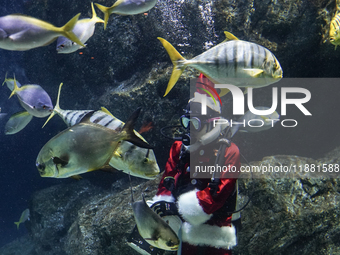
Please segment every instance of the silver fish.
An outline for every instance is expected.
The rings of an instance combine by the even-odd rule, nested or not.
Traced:
[[[168,42],[165,39],[158,37],[161,42],[168,53],[174,66],[164,97],[166,96],[174,86],[182,73],[187,66],[193,67],[202,73],[213,82],[219,84],[231,84],[240,87],[255,87],[255,88],[267,86],[278,81],[282,78],[282,69],[274,54],[264,47],[254,43],[239,40],[230,33],[226,32],[227,40],[215,46],[203,53],[197,56],[192,59],[188,60],[181,56],[179,52]],[[220,94],[221,97],[230,91],[223,89]]]
[[[17,95],[20,104],[27,112],[36,117],[42,118],[50,115],[53,110],[53,105],[51,100],[49,96],[45,90],[40,86],[35,84],[25,85],[19,88],[14,77],[14,88],[9,98],[11,98],[13,95]]]
[[[136,136],[133,131],[133,126],[140,112],[140,108],[131,115],[131,116],[123,128],[119,131],[112,130],[91,122],[89,120],[91,113],[80,123],[65,130],[60,133],[47,142],[40,151],[37,157],[36,164],[38,171],[42,177],[65,178],[78,175],[83,173],[100,169],[107,167],[114,151],[121,140],[127,140],[141,147],[150,149],[152,147]]]
[[[13,14],[1,17],[0,18],[0,48],[8,50],[23,51],[47,45],[51,43],[59,36],[64,36],[84,47],[84,45],[77,37],[72,31],[75,25],[78,20],[80,13],[75,16],[67,23],[62,27],[56,27],[49,23],[35,18],[23,15],[17,14]]]
[[[332,19],[330,24],[329,35],[330,41],[334,46],[335,44],[335,51],[338,45],[340,45],[340,13],[336,13],[336,14]]]
[[[26,111],[22,111],[24,112],[20,112],[13,114],[7,122],[5,126],[5,134],[8,135],[16,134],[17,133],[26,127],[28,123],[32,120],[33,116]]]
[[[132,207],[137,227],[140,235],[144,239],[151,245],[158,248],[165,250],[170,250],[174,251],[178,249],[179,243],[179,238],[169,225],[157,214],[148,206],[143,195],[143,201],[138,201],[134,202],[131,188],[132,203]]]
[[[22,213],[20,218],[18,222],[15,222],[13,223],[17,225],[17,229],[19,229],[19,226],[20,224],[25,222],[25,221],[30,219],[30,211],[29,209],[25,209]]]
[[[109,163],[114,168],[134,176],[146,179],[154,179],[159,173],[160,171],[153,149],[147,149],[136,146],[127,141],[120,141]],[[50,119],[57,113],[69,127],[79,124],[87,113],[93,112],[89,120],[94,123],[108,128],[114,130],[121,130],[124,125],[122,121],[113,116],[107,109],[103,108],[97,111],[87,110],[62,110],[59,105],[61,88],[63,84],[60,83],[57,100],[54,110],[44,125],[45,126]],[[146,141],[138,132],[134,131],[135,134],[141,139],[146,142]]]
[[[104,29],[106,29],[107,23],[110,15],[113,13],[121,15],[133,15],[143,13],[148,11],[156,5],[157,1],[158,0],[118,0],[110,7],[106,7],[102,5],[95,3],[95,4],[104,14]]]
[[[92,13],[92,17],[93,18],[89,19],[90,18],[78,20],[72,31],[79,39],[83,44],[93,35],[95,28],[95,24],[98,23],[104,23],[104,21],[97,16],[92,1],[91,3]],[[82,46],[63,36],[59,37],[58,36],[57,43],[57,49],[56,47],[58,53],[71,53],[76,51],[81,48],[83,48]]]
[[[279,121],[280,117],[280,116],[275,110],[272,114],[266,115],[257,115],[249,111],[248,110],[245,114],[236,121],[231,121],[232,125],[231,130],[231,136],[235,135],[237,131],[243,132],[247,132],[251,133],[258,132],[270,129],[271,128]],[[260,106],[258,107],[254,107],[258,110],[269,110],[269,107],[264,107]]]

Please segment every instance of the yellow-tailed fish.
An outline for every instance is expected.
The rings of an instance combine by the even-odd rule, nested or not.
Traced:
[[[19,225],[22,223],[23,223],[27,220],[29,220],[30,214],[30,213],[29,209],[27,209],[23,211],[20,218],[18,222],[15,222],[13,223],[17,225],[17,229],[19,229]]]
[[[92,17],[91,19],[89,18],[78,20],[72,31],[79,39],[83,44],[94,34],[95,26],[96,23],[104,23],[104,21],[97,16],[92,1],[91,3],[92,13]],[[82,46],[63,36],[57,38],[57,46],[56,48],[58,53],[71,53],[76,51],[81,48],[83,48]]]
[[[212,81],[217,84],[232,84],[239,87],[253,87],[255,88],[267,86],[280,80],[283,74],[280,64],[274,54],[264,47],[254,43],[239,40],[232,34],[225,32],[227,40],[215,46],[203,53],[189,60],[185,59],[169,42],[162,38],[158,37],[169,55],[174,67],[164,96],[166,96],[174,86],[182,73],[187,66],[193,67],[202,73]],[[220,96],[222,96],[230,91],[221,89]]]
[[[3,81],[2,87],[5,83],[6,84],[8,88],[12,91],[14,90],[14,79],[12,78],[7,78],[7,74],[6,72],[4,83]],[[21,85],[16,79],[16,81],[17,85],[20,89]]]
[[[133,130],[133,126],[137,119],[140,112],[140,107],[131,116],[124,126],[120,131],[113,130],[91,122],[90,123],[89,119],[93,113],[91,112],[87,114],[80,123],[65,130],[54,137],[44,145],[37,156],[36,165],[41,176],[44,177],[65,178],[108,167],[111,158],[118,145],[119,141],[127,140],[140,147],[151,149],[151,146],[136,136]]]
[[[31,17],[19,14],[13,14],[1,17],[0,18],[0,48],[8,50],[23,51],[47,45],[53,42],[56,38],[60,36],[64,36],[84,47],[84,45],[77,37],[72,31],[75,25],[78,20],[80,13],[75,16],[67,23],[61,27],[57,27],[47,22]]]
[[[159,174],[160,170],[153,150],[139,147],[127,141],[120,141],[109,163],[114,169],[120,170],[130,175],[146,179],[154,179]],[[59,105],[61,88],[63,84],[61,83],[59,87],[57,101],[53,112],[44,125],[45,126],[50,119],[57,113],[69,127],[78,124],[88,113],[93,112],[89,120],[90,121],[97,124],[117,131],[122,129],[124,122],[114,117],[107,109],[103,108],[97,111],[89,110],[62,110]],[[135,134],[145,142],[146,141],[138,132],[134,131]]]
[[[158,0],[118,0],[110,7],[106,7],[102,5],[95,3],[95,4],[104,14],[104,29],[106,29],[107,23],[110,15],[113,13],[121,15],[133,15],[143,13],[148,11],[156,5],[157,1]]]
[[[13,83],[14,87],[11,94],[10,99],[13,95],[17,95],[20,104],[27,112],[36,117],[42,118],[50,115],[53,110],[53,105],[51,100],[49,96],[45,90],[39,85],[33,84],[26,85],[19,87],[14,77]]]
[[[340,13],[337,13],[333,18],[331,21],[330,26],[329,35],[330,41],[334,46],[335,44],[335,51],[338,45],[340,45]]]
[[[251,133],[258,132],[270,129],[271,128],[280,120],[280,115],[275,111],[272,113],[268,115],[257,115],[251,112],[252,111],[247,111],[246,113],[235,122],[235,125],[233,122],[235,121],[230,122],[232,123],[231,132],[231,136],[234,136],[237,131],[243,132],[247,132]],[[269,107],[259,106],[254,108],[256,108],[256,110],[269,110]]]
[[[28,123],[32,120],[33,116],[26,111],[22,111],[24,112],[20,112],[13,114],[7,122],[5,126],[5,134],[8,135],[16,134],[17,133],[26,127]]]
[[[160,249],[166,250],[170,250],[174,251],[178,249],[180,241],[178,237],[171,227],[157,214],[148,206],[143,195],[143,201],[138,201],[134,202],[132,191],[131,187],[132,207],[138,231],[142,238],[146,240],[149,244]]]

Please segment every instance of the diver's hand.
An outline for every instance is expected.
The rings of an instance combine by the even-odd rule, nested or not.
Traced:
[[[151,209],[161,217],[174,215],[178,215],[178,209],[175,203],[171,202],[161,201],[159,201],[155,203],[151,206]]]

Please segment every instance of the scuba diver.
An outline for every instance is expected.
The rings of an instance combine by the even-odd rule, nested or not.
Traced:
[[[240,218],[234,219],[235,215],[237,195],[237,179],[241,165],[240,160],[240,155],[238,147],[228,139],[230,135],[230,129],[228,121],[221,116],[221,105],[210,97],[206,97],[207,115],[201,115],[202,97],[196,92],[194,98],[190,99],[184,113],[180,118],[181,124],[186,131],[182,136],[181,141],[175,141],[172,145],[162,178],[159,185],[158,190],[152,201],[147,201],[148,205],[169,224],[169,225],[181,239],[181,243],[178,254],[187,255],[193,254],[198,255],[231,255],[231,248],[237,245],[236,234],[236,227],[240,222]],[[234,173],[222,173],[219,177],[203,178],[199,176],[192,178],[190,174],[190,164],[193,172],[195,166],[201,164],[215,166],[228,166],[228,169],[237,169]],[[142,250],[141,254],[159,254],[156,248],[150,251],[149,244],[142,247],[142,243],[135,235],[134,239],[130,236],[128,242],[134,242]],[[224,125],[214,125],[216,119],[223,120]]]

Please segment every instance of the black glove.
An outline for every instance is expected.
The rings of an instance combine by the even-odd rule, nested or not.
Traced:
[[[172,202],[160,201],[155,203],[151,206],[151,209],[161,217],[174,215],[178,215],[178,210],[176,204]]]
[[[216,196],[216,195],[219,190],[220,181],[221,180],[217,179],[216,180],[209,183],[208,186],[210,189],[210,193],[212,197]]]

